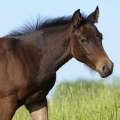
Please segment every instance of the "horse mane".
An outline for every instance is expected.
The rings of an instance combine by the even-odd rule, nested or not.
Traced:
[[[49,18],[45,20],[40,19],[40,17],[37,18],[36,22],[28,22],[26,23],[20,28],[13,30],[7,35],[5,36],[20,36],[32,33],[33,32],[41,30],[47,28],[59,26],[65,25],[71,23],[72,16],[62,16],[64,17],[50,18]],[[83,13],[81,14],[82,18],[82,24],[86,23],[87,22],[93,22],[89,19],[87,19],[87,16]]]

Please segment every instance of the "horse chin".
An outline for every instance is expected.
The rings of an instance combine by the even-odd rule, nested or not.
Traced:
[[[108,75],[104,75],[99,73],[99,76],[100,74],[101,78],[105,78],[109,76]]]
[[[111,73],[105,74],[99,71],[97,71],[101,77],[101,78],[105,78],[109,76],[110,74],[111,76]]]

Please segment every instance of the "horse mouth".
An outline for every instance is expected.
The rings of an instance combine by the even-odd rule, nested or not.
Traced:
[[[101,77],[104,78],[105,78],[111,75],[113,73],[111,72],[107,74],[103,74],[105,73],[98,72]]]

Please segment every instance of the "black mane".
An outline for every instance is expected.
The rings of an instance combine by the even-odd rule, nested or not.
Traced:
[[[57,26],[64,25],[71,23],[72,16],[66,16],[68,17],[64,16],[63,17],[51,18],[50,18],[46,20],[42,20],[38,17],[36,21],[36,23],[32,22],[28,22],[27,24],[24,24],[24,26],[18,29],[13,30],[7,35],[5,36],[20,36],[32,33],[32,32],[41,30],[42,29],[53,27]],[[88,17],[84,14],[82,14],[82,24],[87,23],[85,22],[90,22],[92,21],[86,18]]]

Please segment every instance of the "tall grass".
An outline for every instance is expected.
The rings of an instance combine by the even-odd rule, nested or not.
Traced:
[[[118,81],[113,83],[114,84],[110,85],[106,84],[101,81],[97,82],[92,81],[88,81],[82,80],[84,81],[77,81],[74,83],[67,83],[69,82],[63,83],[57,86],[55,92],[53,96],[53,98],[48,101],[49,113],[49,120],[120,120],[120,84]],[[13,119],[14,120],[31,120],[31,119],[27,110],[26,111],[24,107],[21,107],[16,113]]]

